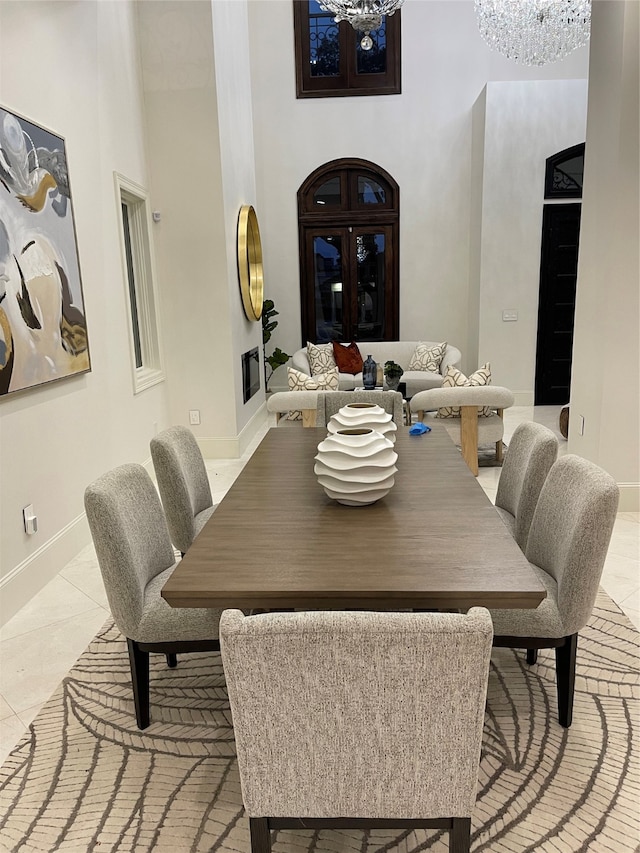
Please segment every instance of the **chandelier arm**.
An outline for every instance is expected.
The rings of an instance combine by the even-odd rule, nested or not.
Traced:
[[[348,21],[353,29],[364,34],[361,45],[364,50],[369,50],[373,45],[373,40],[368,36],[370,32],[381,28],[383,16],[390,16],[403,5],[404,0],[322,0],[320,8],[325,11],[329,11],[335,15],[334,19],[337,23],[341,21]]]

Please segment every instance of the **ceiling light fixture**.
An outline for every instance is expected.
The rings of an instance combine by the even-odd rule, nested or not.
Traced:
[[[360,45],[363,50],[370,50],[374,44],[369,32],[379,29],[382,24],[382,20],[385,15],[390,16],[403,5],[404,0],[321,0],[321,9],[334,13],[336,23],[344,20],[349,22],[354,29],[364,34],[361,40]]]
[[[587,43],[590,36],[591,0],[474,0],[479,30],[489,47],[520,64],[531,66],[538,66],[564,59],[571,52]]]

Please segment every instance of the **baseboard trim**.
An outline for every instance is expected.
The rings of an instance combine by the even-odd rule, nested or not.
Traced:
[[[74,519],[38,548],[0,580],[0,625],[3,625],[37,594],[71,560],[92,540],[85,513],[83,513]]]
[[[620,494],[618,512],[640,512],[640,483],[618,483]]]
[[[83,512],[66,525],[0,579],[0,625],[3,625],[23,607],[73,559],[84,548],[91,543],[91,535],[85,513]],[[154,474],[151,456],[141,463],[153,479]]]
[[[239,455],[243,455],[259,430],[263,426],[269,415],[265,399],[259,408],[242,430],[239,436]]]
[[[268,415],[265,400],[260,407],[237,436],[226,438],[197,438],[198,444],[204,457],[208,459],[236,459],[241,457],[260,428],[266,420]]]

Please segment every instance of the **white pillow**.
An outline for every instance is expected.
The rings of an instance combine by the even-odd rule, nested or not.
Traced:
[[[439,373],[440,365],[447,347],[446,341],[434,346],[422,342],[418,343],[412,356],[407,369],[410,371],[427,371]]]
[[[323,374],[314,375],[312,378],[293,368],[287,368],[289,391],[320,390],[331,390],[336,391],[339,387],[339,373],[337,367]],[[290,411],[286,417],[289,420],[298,420],[302,419],[302,415],[301,411]]]
[[[455,387],[482,386],[491,384],[491,376],[490,363],[486,363],[480,368],[469,376],[468,378],[452,365],[448,366],[443,380],[442,387]],[[442,418],[460,418],[460,406],[453,406],[438,408],[437,417]],[[487,417],[491,415],[492,411],[490,407],[478,407],[478,417]]]
[[[309,362],[312,375],[323,374],[337,367],[334,355],[332,343],[318,345],[307,341],[307,355]]]

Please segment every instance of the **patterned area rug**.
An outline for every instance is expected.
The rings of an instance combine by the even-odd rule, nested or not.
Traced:
[[[134,724],[125,642],[111,623],[107,623],[30,727],[29,733],[0,769],[0,850],[12,853],[38,851],[117,851],[169,853],[250,851],[248,823],[243,814],[232,727],[218,654],[182,656],[176,670],[168,670],[161,655],[154,656],[152,679],[152,726],[141,734]],[[603,592],[591,622],[580,638],[574,723],[568,732],[557,724],[553,651],[541,651],[537,666],[527,667],[522,653],[494,649],[477,804],[473,821],[472,851],[498,853],[623,853],[640,850],[638,827],[640,797],[638,751],[638,633]],[[449,848],[443,832],[280,831],[274,839],[274,853],[443,853]]]

